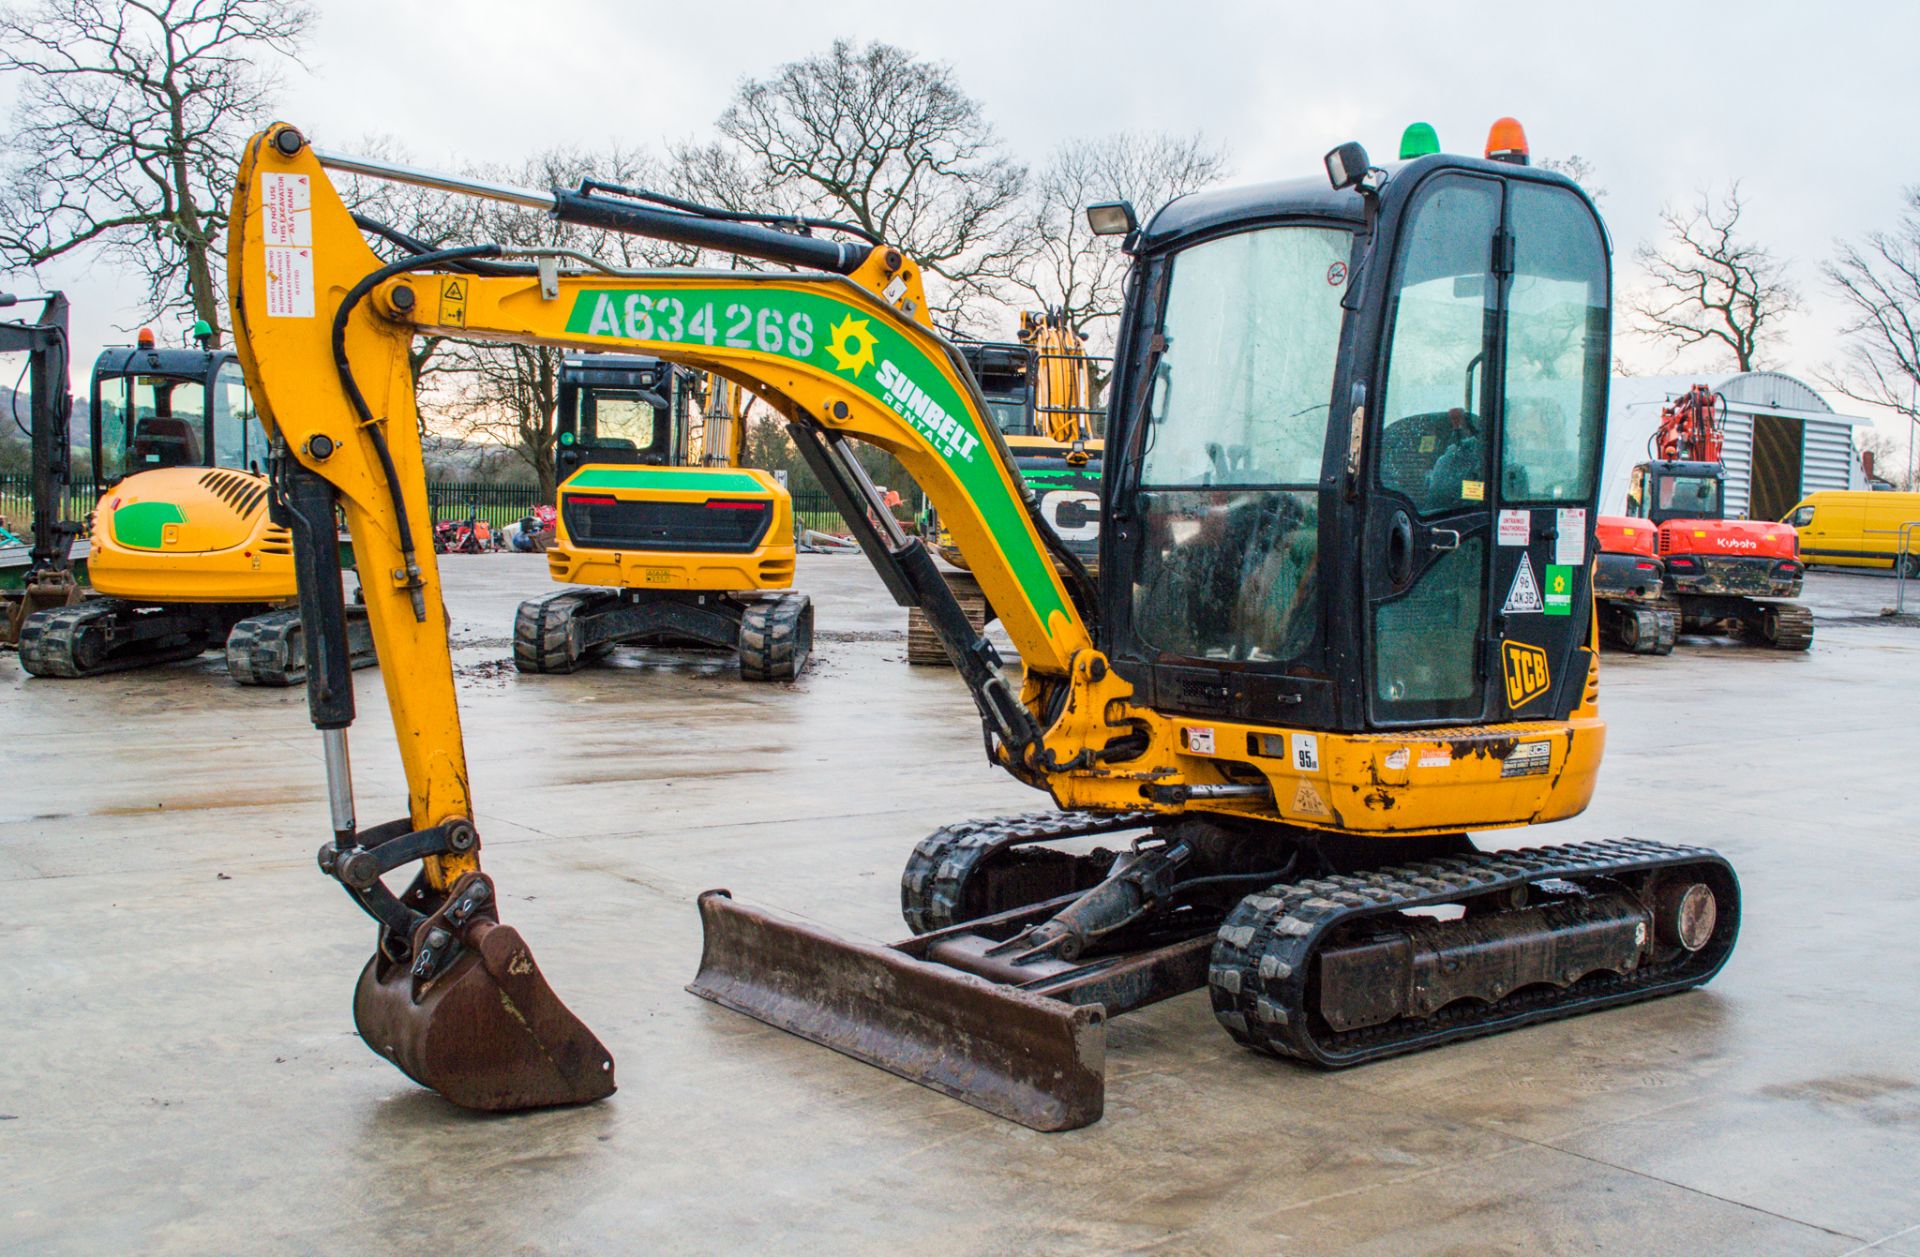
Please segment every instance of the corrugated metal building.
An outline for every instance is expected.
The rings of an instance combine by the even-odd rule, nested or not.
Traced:
[[[1631,467],[1647,459],[1663,406],[1696,384],[1706,384],[1728,400],[1725,431],[1726,509],[1729,516],[1779,519],[1805,494],[1818,490],[1865,489],[1867,485],[1859,464],[1854,428],[1872,422],[1864,417],[1838,414],[1817,390],[1797,378],[1779,372],[1750,372],[1727,375],[1678,375],[1651,377],[1614,377],[1611,383],[1608,444],[1602,471],[1600,508],[1603,513],[1623,512]]]

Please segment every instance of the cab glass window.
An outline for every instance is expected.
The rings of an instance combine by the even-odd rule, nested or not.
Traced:
[[[638,390],[596,389],[583,392],[582,409],[584,441],[600,447],[640,450],[651,448],[656,441],[656,408]]]
[[[1319,492],[1351,239],[1346,230],[1296,226],[1257,230],[1194,245],[1173,259],[1162,329],[1167,346],[1158,358],[1141,461],[1139,549],[1133,567],[1134,625],[1143,642],[1169,656],[1246,663],[1277,663],[1299,658],[1317,642],[1319,621]]]
[[[1813,522],[1815,508],[1810,505],[1803,505],[1796,509],[1786,518],[1785,522],[1797,528],[1803,528],[1808,526]]]
[[[102,466],[110,475],[177,466],[205,466],[207,389],[203,380],[166,376],[105,377],[95,382],[102,415]]]
[[[1505,408],[1501,487],[1506,501],[1571,502],[1587,498],[1597,471],[1598,436],[1603,423],[1608,371],[1608,282],[1605,246],[1591,212],[1577,195],[1563,188],[1515,183],[1509,193],[1509,223],[1516,240],[1515,272],[1509,288],[1504,392]]]
[[[1721,510],[1721,480],[1712,477],[1678,476],[1660,477],[1657,504],[1661,513],[1698,518],[1718,518]]]
[[[1393,311],[1386,388],[1377,405],[1381,419],[1377,467],[1380,486],[1407,497],[1421,516],[1439,515],[1486,502],[1488,470],[1487,351],[1493,337],[1497,294],[1490,268],[1492,244],[1500,216],[1500,185],[1485,179],[1452,178],[1424,196],[1406,240]]]
[[[1175,259],[1163,326],[1167,347],[1160,356],[1141,472],[1143,485],[1178,486],[1314,484],[1320,474],[1343,311],[1341,307],[1350,243],[1349,233],[1336,228],[1284,227],[1237,234],[1191,247]]]
[[[240,469],[264,467],[266,459],[265,436],[255,417],[241,368],[237,362],[229,361],[222,365],[215,380],[213,422],[216,466]]]

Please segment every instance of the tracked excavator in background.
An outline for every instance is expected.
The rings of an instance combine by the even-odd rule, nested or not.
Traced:
[[[12,308],[24,302],[40,306],[36,317],[0,321],[0,352],[26,353],[26,420],[20,420],[17,395],[11,418],[28,436],[31,485],[31,543],[17,589],[0,589],[0,646],[17,647],[23,622],[34,613],[61,609],[79,601],[84,592],[75,575],[71,547],[84,526],[63,519],[71,481],[70,426],[72,403],[69,382],[69,303],[62,292],[29,295],[0,294],[0,308]]]
[[[356,987],[355,1019],[368,1046],[458,1104],[497,1110],[593,1100],[614,1090],[613,1057],[549,986],[480,865],[406,359],[413,336],[432,333],[648,355],[737,380],[778,413],[892,593],[927,613],[977,702],[990,762],[1053,798],[1053,811],[942,827],[909,853],[900,896],[912,938],[888,947],[848,941],[712,890],[698,897],[705,943],[693,993],[1040,1130],[1082,1127],[1102,1114],[1106,1018],[1202,986],[1227,1033],[1258,1052],[1334,1068],[1690,988],[1717,973],[1734,945],[1741,909],[1735,873],[1715,852],[1636,839],[1479,852],[1466,834],[1567,819],[1589,803],[1604,747],[1590,581],[1581,562],[1565,616],[1502,611],[1519,566],[1590,545],[1610,357],[1610,258],[1596,210],[1571,181],[1522,164],[1435,154],[1380,170],[1355,143],[1329,153],[1326,177],[1181,197],[1141,226],[1123,203],[1088,208],[1094,229],[1124,235],[1135,267],[1116,355],[1098,590],[1038,511],[963,354],[931,328],[918,264],[883,243],[596,189],[517,189],[316,151],[290,126],[254,136],[238,165],[229,249],[236,343],[275,446],[274,483],[292,527],[307,636],[309,709],[323,733],[333,831],[319,862],[377,922],[376,949]],[[329,167],[537,207],[560,219],[768,260],[794,271],[605,271],[474,243],[380,263],[331,188]],[[337,501],[353,534],[410,792],[405,816],[362,829],[349,771],[344,615],[327,527]],[[889,451],[930,498],[1021,653],[1017,678],[964,616],[923,543],[900,530],[848,446],[858,439]],[[1507,417],[1523,402],[1553,402],[1558,426],[1510,443]],[[1496,531],[1500,511],[1527,513],[1526,544]],[[419,863],[397,894],[381,878]]]
[[[514,660],[521,672],[566,673],[619,644],[658,644],[734,652],[744,680],[791,681],[804,670],[812,650],[813,610],[809,597],[792,589],[796,560],[792,498],[770,472],[741,466],[746,432],[733,411],[730,382],[720,380],[710,391],[701,372],[643,355],[590,354],[563,359],[556,429],[557,533],[547,552],[549,574],[557,582],[579,587],[522,602],[514,624]]]
[[[1669,653],[1679,631],[1704,632],[1729,626],[1755,644],[1784,651],[1806,651],[1812,644],[1814,628],[1810,609],[1798,601],[1804,573],[1796,529],[1783,522],[1726,519],[1724,511],[1726,470],[1723,461],[1725,400],[1705,385],[1696,385],[1663,407],[1659,427],[1649,443],[1650,459],[1631,471],[1626,517],[1601,517],[1595,591],[1604,635],[1612,643],[1635,653]]]
[[[1063,309],[1021,312],[1016,342],[956,341],[1021,476],[1037,497],[1038,508],[1047,524],[1090,573],[1097,575],[1104,409],[1096,404],[1098,361],[1085,353],[1084,338],[1070,327]],[[958,570],[946,574],[950,588],[977,632],[996,619],[992,606],[969,571],[967,559],[940,524],[937,510],[928,511],[924,524],[940,557]],[[908,608],[908,663],[950,667],[949,655],[924,612]]]
[[[37,677],[80,678],[190,659],[210,649],[223,649],[230,677],[241,685],[291,686],[305,678],[290,535],[270,518],[265,440],[234,354],[205,347],[201,346],[161,349],[145,328],[133,346],[108,347],[96,358],[91,375],[89,424],[92,473],[105,488],[87,523],[87,578],[94,595],[35,609],[21,618],[16,637],[22,668]],[[368,666],[374,658],[363,612],[356,608],[347,620],[354,666]],[[40,478],[36,478],[36,512],[59,511],[68,475],[63,432],[59,496],[42,504]]]

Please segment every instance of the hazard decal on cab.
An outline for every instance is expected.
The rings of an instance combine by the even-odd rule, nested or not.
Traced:
[[[1546,652],[1539,647],[1524,643],[1509,641],[1503,643],[1503,656],[1505,685],[1509,708],[1517,709],[1546,693],[1551,684]]]

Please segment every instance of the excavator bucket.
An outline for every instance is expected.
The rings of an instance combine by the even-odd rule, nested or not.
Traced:
[[[689,992],[1036,1130],[1061,1132],[1099,1121],[1104,1104],[1105,1010],[1097,1004],[1075,1006],[912,957],[900,950],[839,939],[813,927],[735,902],[725,890],[713,890],[698,897],[705,938],[701,965]]]
[[[480,918],[464,927],[465,950],[446,968],[423,982],[413,976],[408,966],[375,954],[362,972],[354,999],[355,1024],[366,1043],[416,1081],[463,1107],[493,1112],[586,1103],[615,1091],[612,1057],[592,1032],[559,999],[541,973],[521,935],[513,928]]]
[[[18,647],[24,620],[35,612],[69,606],[82,600],[82,589],[69,572],[54,572],[28,578],[21,590],[0,591],[0,647]]]

